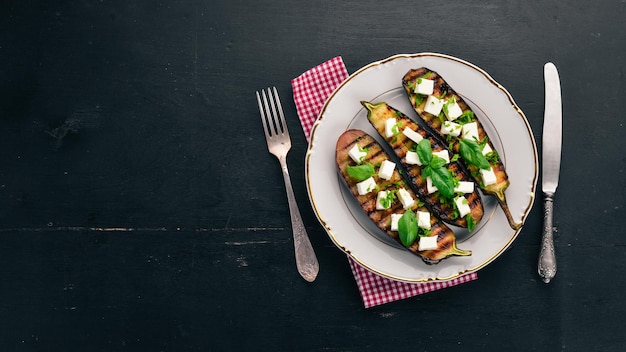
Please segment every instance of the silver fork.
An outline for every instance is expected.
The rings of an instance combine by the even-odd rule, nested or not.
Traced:
[[[304,279],[309,282],[313,282],[319,271],[319,264],[303,223],[299,209],[296,202],[295,197],[291,183],[286,161],[287,154],[291,147],[291,143],[283,111],[276,88],[272,87],[267,89],[267,93],[263,90],[255,92],[264,129],[269,152],[278,158],[282,170],[288,201],[290,211],[293,235],[296,264],[299,272]]]

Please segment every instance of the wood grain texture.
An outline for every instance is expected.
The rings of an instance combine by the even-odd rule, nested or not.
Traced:
[[[626,314],[624,270],[625,242],[620,220],[624,209],[624,82],[625,2],[606,0],[590,6],[588,1],[501,2],[329,1],[302,3],[283,1],[75,1],[33,2],[8,0],[0,8],[0,260],[2,283],[0,291],[0,350],[125,351],[290,350],[368,351],[393,350],[621,351],[626,342],[620,320]],[[556,63],[562,79],[564,125],[562,173],[555,201],[555,242],[559,272],[548,286],[536,274],[542,217],[537,201],[518,239],[499,259],[479,272],[479,280],[365,311],[344,254],[330,240],[308,204],[304,175],[306,145],[291,97],[290,79],[326,60],[341,54],[349,72],[394,54],[427,51],[454,55],[480,66],[507,89],[530,121],[536,140],[540,142],[543,110],[542,66],[547,60]],[[294,145],[287,159],[296,196],[322,270],[314,284],[303,282],[295,268],[286,195],[276,160],[267,151],[254,96],[255,90],[275,84],[280,93]],[[599,99],[586,99],[594,91]]]

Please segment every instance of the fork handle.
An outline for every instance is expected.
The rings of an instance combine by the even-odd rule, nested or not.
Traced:
[[[291,219],[293,235],[296,264],[298,270],[301,275],[306,281],[311,282],[315,280],[319,270],[319,264],[303,223],[299,209],[297,205],[286,162],[286,155],[278,158],[280,163],[285,184],[289,207]]]

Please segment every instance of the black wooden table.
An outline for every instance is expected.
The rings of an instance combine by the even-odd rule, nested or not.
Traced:
[[[625,1],[449,1],[445,2],[313,1],[4,1],[0,8],[0,351],[172,351],[245,350],[578,351],[622,351],[626,342],[622,325],[626,310],[626,242],[621,224],[624,217],[624,152],[626,8]],[[528,118],[541,153],[543,110],[543,63],[553,61],[559,69],[562,81],[564,124],[562,173],[555,201],[556,249],[560,270],[548,286],[539,280],[536,267],[542,223],[541,196],[537,198],[521,233],[509,250],[479,272],[479,280],[365,310],[347,261],[317,221],[307,197],[304,171],[305,139],[299,128],[289,80],[323,61],[341,54],[349,72],[397,53],[436,52],[457,56],[482,68],[507,89]],[[322,270],[313,284],[303,281],[295,269],[289,215],[278,162],[267,152],[253,91],[274,84],[282,94],[293,144],[288,160],[295,192]]]

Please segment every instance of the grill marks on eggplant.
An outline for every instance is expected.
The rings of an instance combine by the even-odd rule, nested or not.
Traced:
[[[344,180],[357,200],[361,207],[372,221],[381,229],[396,238],[398,234],[390,232],[391,214],[396,213],[403,213],[402,206],[398,201],[393,202],[389,209],[377,210],[376,205],[377,192],[373,191],[364,195],[359,195],[357,189],[356,184],[359,182],[355,180],[347,173],[347,167],[356,165],[348,154],[349,150],[357,143],[361,148],[368,150],[368,154],[362,162],[374,165],[380,165],[384,160],[388,159],[386,153],[378,143],[368,135],[364,134],[357,130],[351,130],[346,132],[338,139],[336,153],[336,161]],[[403,184],[403,180],[396,171],[390,180],[384,180],[379,178],[376,174],[373,176],[381,190],[394,189],[397,183]],[[416,206],[414,205],[411,210],[415,210]]]
[[[376,210],[377,191],[373,191],[359,196],[356,185],[359,182],[348,174],[347,167],[357,165],[349,156],[349,151],[356,143],[363,148],[368,148],[368,153],[363,162],[378,165],[387,159],[391,160],[380,144],[362,130],[348,130],[338,138],[336,148],[336,163],[343,180],[366,214],[383,232],[401,244],[397,231],[391,231],[391,215],[405,213],[400,201],[396,199],[388,209]],[[418,241],[405,248],[422,259],[426,264],[435,264],[450,256],[466,256],[471,255],[471,251],[465,251],[457,248],[454,232],[435,216],[431,216],[431,229],[430,236],[437,236],[438,248],[433,250],[419,251]],[[379,178],[377,172],[373,176],[380,190],[388,190],[397,189],[399,186],[405,188],[415,200],[415,195],[396,169],[389,181]],[[428,211],[425,207],[421,206],[416,202],[409,209],[413,211]]]
[[[431,211],[445,222],[461,227],[468,227],[467,219],[459,217],[455,207],[451,200],[443,201],[438,192],[428,194],[427,181],[422,175],[423,166],[406,164],[406,153],[416,143],[401,133],[406,126],[430,141],[431,147],[434,152],[447,150],[445,146],[429,132],[425,130],[401,112],[385,103],[371,103],[363,101],[361,103],[368,111],[368,119],[372,125],[388,143],[402,162],[413,189],[426,204]],[[470,213],[476,224],[481,221],[484,211],[480,197],[474,184],[474,192],[464,195],[468,201],[471,211]],[[450,162],[446,167],[454,177],[461,181],[469,181],[474,183],[473,179],[458,162]],[[393,137],[385,138],[385,121],[390,118],[396,118],[399,133]]]
[[[438,73],[427,68],[423,67],[422,68],[409,70],[404,76],[402,81],[404,89],[407,94],[412,106],[419,116],[430,128],[435,133],[445,141],[446,136],[441,133],[442,122],[438,117],[424,111],[426,99],[418,99],[418,96],[412,89],[418,79],[426,75],[428,79],[434,81],[434,88],[433,95],[445,100],[454,98],[464,113],[472,110],[466,103],[445,81]],[[490,160],[490,164],[496,177],[496,183],[488,186],[484,186],[478,168],[461,158],[460,160],[469,171],[476,182],[484,192],[484,193],[495,196],[504,212],[511,228],[516,230],[520,228],[522,224],[514,220],[506,201],[505,192],[510,183],[504,165],[500,159],[496,162]],[[476,118],[473,120],[477,123],[479,140],[483,140],[487,136],[487,143],[492,150],[496,150],[489,139],[487,134],[479,120]],[[453,150],[458,153],[459,149],[459,144],[458,139],[453,137]]]

